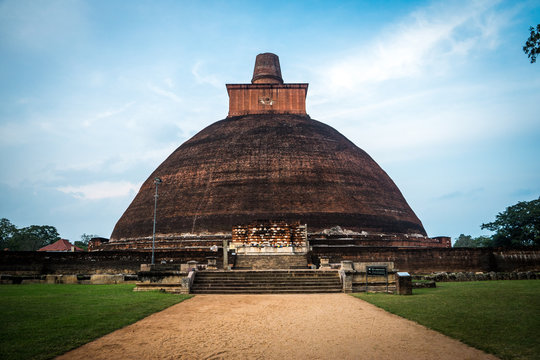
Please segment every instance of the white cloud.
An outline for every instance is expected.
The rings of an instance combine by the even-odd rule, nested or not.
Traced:
[[[494,48],[498,42],[498,33],[507,20],[507,13],[494,14],[493,8],[496,2],[455,2],[438,4],[416,12],[405,21],[386,30],[386,33],[367,45],[333,64],[325,71],[320,72],[327,75],[325,81],[333,91],[350,90],[362,85],[396,79],[437,75],[442,74],[454,63],[476,49],[481,49],[485,47]]]
[[[197,83],[206,84],[204,83],[209,84],[213,86],[214,87],[221,89],[223,86],[223,81],[216,76],[211,74],[202,75],[201,72],[202,61],[201,63],[200,61],[195,63],[195,64],[192,68],[192,73],[194,76]]]
[[[95,122],[97,120],[98,120],[111,117],[122,113],[126,111],[132,106],[135,104],[135,100],[125,104],[119,108],[114,109],[110,109],[97,114],[94,118],[83,121],[83,126],[86,127],[92,126]]]
[[[518,129],[510,120],[509,110],[515,107],[507,81],[494,76],[487,69],[484,74],[478,70],[479,63],[494,55],[505,27],[509,25],[520,9],[512,7],[501,10],[494,1],[456,1],[452,2],[436,2],[407,16],[401,21],[388,27],[372,40],[348,51],[345,55],[319,67],[310,88],[309,111],[316,118],[328,123],[347,135],[354,142],[380,159],[405,160],[428,156],[447,145],[496,136]],[[519,120],[523,123],[528,120],[524,118]],[[491,62],[484,67],[489,68]]]
[[[133,101],[126,104],[120,108],[118,109],[113,109],[105,111],[106,112],[99,113],[96,117],[99,119],[110,117],[121,113],[125,111],[132,106],[132,105],[136,103]]]
[[[177,103],[182,103],[182,98],[178,96],[178,95],[171,91],[165,90],[161,88],[151,84],[149,84],[148,87],[151,91],[158,95],[162,96],[171,100]]]
[[[102,182],[78,186],[68,186],[55,188],[59,191],[68,194],[69,194],[78,199],[91,200],[95,200],[111,198],[124,197],[129,196],[137,192],[141,185],[134,184],[126,181],[122,181],[120,182]]]
[[[169,78],[165,78],[164,81],[167,86],[172,89],[173,88],[175,87],[174,81],[171,78],[167,77]]]

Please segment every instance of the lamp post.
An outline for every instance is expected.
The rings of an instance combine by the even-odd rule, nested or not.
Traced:
[[[156,221],[157,207],[158,191],[158,187],[162,182],[163,181],[159,178],[157,176],[154,180],[155,188],[155,196],[154,194],[155,199],[154,210],[153,227],[152,248],[152,253],[151,264],[154,265],[154,261],[155,257],[154,258],[155,246],[155,237]]]

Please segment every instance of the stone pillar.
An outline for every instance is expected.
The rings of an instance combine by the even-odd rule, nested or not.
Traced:
[[[409,273],[405,272],[397,272],[396,287],[397,294],[402,295],[412,295],[412,278]]]
[[[353,263],[352,261],[344,260],[346,261],[341,261],[341,265],[340,270],[349,271],[353,271]]]
[[[330,269],[331,267],[329,263],[329,258],[327,257],[321,257],[320,260],[320,269]]]
[[[353,271],[349,271],[341,270],[339,272],[342,283],[342,288],[344,293],[352,293],[353,291]]]
[[[188,272],[193,270],[197,270],[197,261],[193,260],[187,262],[188,266]]]
[[[225,239],[223,241],[223,268],[224,270],[228,270],[228,241],[229,240]]]

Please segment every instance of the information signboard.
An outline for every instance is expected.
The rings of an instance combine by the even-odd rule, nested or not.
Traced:
[[[368,290],[368,283],[369,285],[368,277],[371,276],[384,276],[386,279],[386,292],[388,292],[388,270],[387,266],[383,266],[379,265],[379,266],[374,265],[368,266],[370,265],[366,266],[366,293]]]
[[[367,275],[378,276],[387,276],[387,267],[385,266],[367,266]]]

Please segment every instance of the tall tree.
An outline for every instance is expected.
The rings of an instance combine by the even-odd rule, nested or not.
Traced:
[[[59,235],[55,227],[46,225],[42,226],[32,225],[31,226],[19,229],[12,238],[10,250],[29,251],[35,251],[42,247],[53,243],[60,239]]]
[[[16,226],[11,223],[7,218],[3,218],[1,219],[0,220],[0,251],[10,247],[12,239],[17,230]]]
[[[0,249],[2,250],[7,249],[15,251],[35,251],[42,247],[52,243],[60,239],[57,229],[55,227],[46,225],[41,226],[33,225],[19,229],[6,218],[2,218],[0,221]]]
[[[497,232],[492,236],[495,246],[529,246],[533,245],[540,246],[540,198],[530,201],[523,201],[509,207],[503,212],[499,213],[496,217],[495,221],[481,225],[481,229],[486,229]]]
[[[81,236],[81,240],[77,241],[74,242],[74,245],[84,250],[88,250],[88,245],[90,240],[95,237],[99,237],[98,235],[90,234],[83,233]]]
[[[530,59],[531,64],[536,62],[536,58],[540,53],[540,23],[536,27],[536,30],[533,26],[529,28],[530,32],[530,36],[523,47],[523,51],[527,54]]]
[[[471,235],[460,234],[460,236],[456,240],[453,246],[454,248],[463,247],[475,248],[480,247],[489,247],[494,245],[491,238],[487,236],[481,236],[473,238]]]

